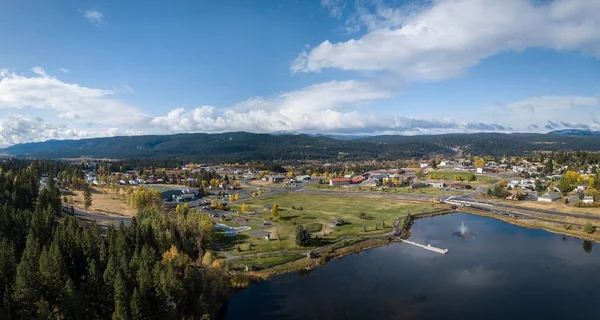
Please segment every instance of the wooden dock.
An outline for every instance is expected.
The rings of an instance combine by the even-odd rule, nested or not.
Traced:
[[[446,254],[448,253],[448,249],[443,249],[434,247],[430,245],[425,246],[411,241],[402,239],[401,241],[418,247],[438,253],[442,254]]]

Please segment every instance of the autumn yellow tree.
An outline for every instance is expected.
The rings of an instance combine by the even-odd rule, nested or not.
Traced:
[[[596,186],[595,178],[594,177],[590,177],[588,181],[590,188],[595,188]]]
[[[252,198],[256,197],[256,193],[254,192],[252,192],[251,195]]]
[[[203,255],[202,260],[202,264],[207,267],[212,266],[213,262],[214,262],[214,258],[213,254],[209,251],[208,251]]]
[[[234,200],[236,201],[239,200],[239,195],[237,192],[234,196]]]
[[[485,160],[477,156],[473,157],[474,166],[479,167],[483,167],[485,164]]]
[[[277,204],[274,204],[271,211],[272,217],[275,218],[279,216],[279,208]]]
[[[240,210],[241,210],[242,213],[246,213],[248,208],[248,206],[244,203],[243,203]]]
[[[171,245],[171,248],[167,251],[163,253],[162,259],[161,263],[164,264],[169,262],[176,258],[179,254],[179,253],[175,245]]]
[[[506,180],[507,179],[501,179],[499,182],[499,186],[503,188],[506,188],[508,184]]]

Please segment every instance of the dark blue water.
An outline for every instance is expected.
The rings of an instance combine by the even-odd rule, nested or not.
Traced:
[[[418,220],[413,226],[410,240],[420,243],[450,249],[446,256],[402,243],[396,243],[332,261],[309,273],[293,273],[274,277],[268,281],[262,282],[236,294],[229,303],[225,319],[546,319],[600,319],[600,245],[543,231],[518,227],[497,220],[464,214],[454,214]],[[468,238],[456,237],[462,221],[474,235]]]

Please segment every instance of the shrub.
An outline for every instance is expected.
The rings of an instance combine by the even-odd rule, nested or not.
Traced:
[[[583,230],[588,234],[590,234],[594,232],[595,231],[595,227],[589,222],[586,222],[584,225]]]
[[[323,226],[322,225],[321,223],[316,223],[316,222],[314,223],[310,223],[305,226],[306,230],[308,230],[308,232],[313,233],[319,232],[321,231]]]

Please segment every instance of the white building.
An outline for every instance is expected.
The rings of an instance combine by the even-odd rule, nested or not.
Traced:
[[[429,167],[429,164],[427,163],[421,163],[420,166],[420,168],[425,168]]]
[[[558,200],[562,197],[561,196],[559,193],[553,192],[550,192],[538,197],[538,201],[541,202],[553,202]]]
[[[582,201],[585,204],[590,204],[594,203],[594,198],[591,196],[585,196]]]

